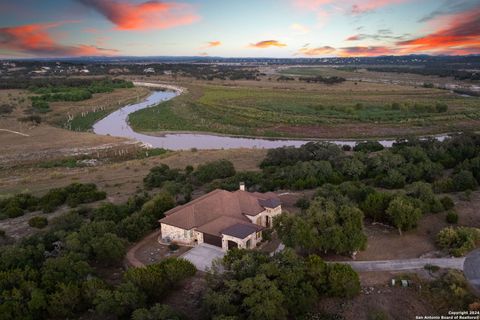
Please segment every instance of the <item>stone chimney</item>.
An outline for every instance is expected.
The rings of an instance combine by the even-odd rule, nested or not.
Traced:
[[[244,182],[240,182],[239,186],[239,190],[244,191],[245,191],[245,183]]]

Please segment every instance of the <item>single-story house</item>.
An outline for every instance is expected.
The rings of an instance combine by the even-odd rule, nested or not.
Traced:
[[[242,183],[239,190],[233,192],[217,189],[184,205],[178,206],[166,212],[164,218],[160,220],[162,241],[194,246],[203,243],[214,245],[220,247],[225,251],[233,247],[246,248],[254,248],[262,239],[262,230],[272,227],[272,219],[282,213],[281,202],[277,195],[270,192],[266,193],[250,192],[245,191],[245,187]]]

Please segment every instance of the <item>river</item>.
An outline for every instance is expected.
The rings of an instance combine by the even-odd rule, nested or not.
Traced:
[[[93,125],[93,132],[100,135],[107,135],[134,139],[154,148],[162,148],[172,150],[209,149],[257,148],[276,148],[284,146],[300,146],[308,142],[317,140],[277,139],[251,138],[217,135],[213,134],[179,133],[169,133],[159,136],[154,136],[140,133],[133,131],[128,122],[128,115],[142,109],[158,105],[160,103],[176,97],[179,93],[172,91],[153,91],[144,101],[137,103],[128,105],[110,114]],[[351,140],[327,140],[338,145],[346,145],[353,146],[358,142]],[[395,140],[378,140],[385,147],[391,147]],[[447,135],[441,135],[436,138],[442,141]]]

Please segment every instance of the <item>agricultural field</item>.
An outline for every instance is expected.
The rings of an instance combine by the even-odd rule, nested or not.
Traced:
[[[447,132],[475,128],[480,122],[479,99],[460,96],[445,90],[393,84],[346,81],[336,85],[312,84],[296,81],[281,82],[270,80],[261,81],[240,81],[235,83],[211,84],[197,82],[193,85],[188,86],[189,92],[172,100],[155,107],[138,111],[130,116],[130,123],[135,130],[145,132],[172,131],[195,131],[234,135],[278,137],[343,138],[379,137]]]

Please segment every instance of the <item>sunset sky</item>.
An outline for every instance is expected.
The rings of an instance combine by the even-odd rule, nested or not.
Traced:
[[[142,0],[0,0],[0,57],[48,57],[129,55],[140,56],[194,56],[198,55],[232,57],[308,57],[363,56],[418,54],[480,54],[480,0],[474,0],[336,0],[174,0],[170,1]]]

